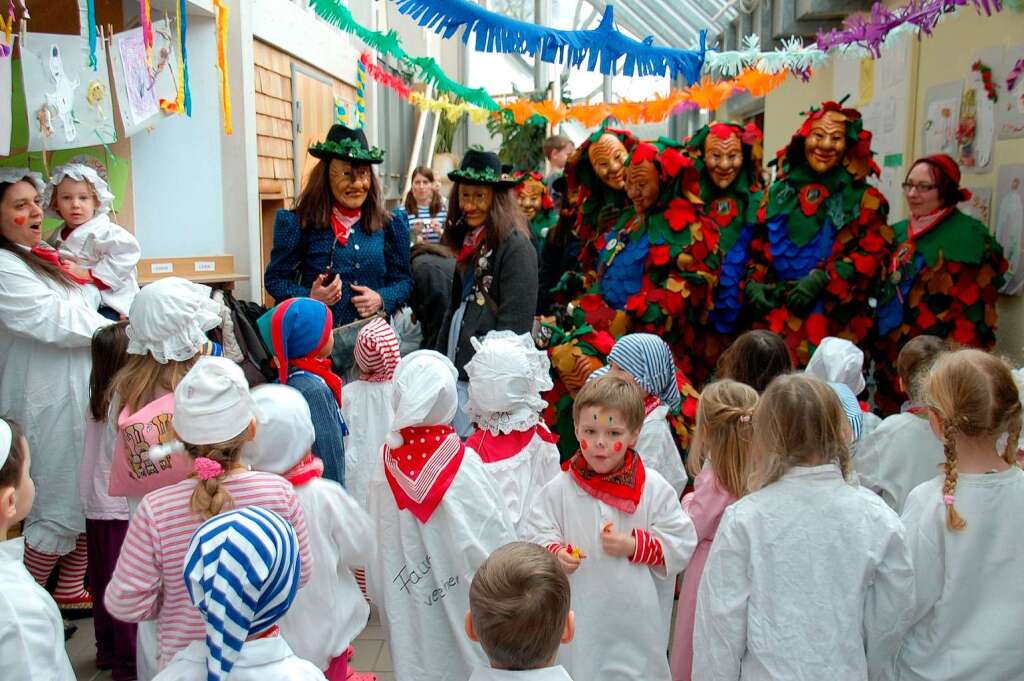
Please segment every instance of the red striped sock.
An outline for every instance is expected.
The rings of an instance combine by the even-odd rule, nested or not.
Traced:
[[[38,551],[25,544],[24,561],[26,568],[33,577],[41,586],[45,586],[52,572],[60,557],[59,555],[45,553]]]
[[[79,601],[87,599],[89,595],[85,587],[84,582],[88,560],[85,534],[80,534],[77,539],[75,547],[72,552],[61,557],[59,565],[59,572],[58,581],[53,598],[59,602]]]
[[[357,568],[352,570],[358,585],[367,603],[372,603],[367,591],[365,569],[363,568]]]

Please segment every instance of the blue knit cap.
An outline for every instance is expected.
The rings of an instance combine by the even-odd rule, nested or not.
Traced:
[[[298,590],[300,574],[300,561],[297,536],[290,524],[277,514],[261,507],[252,506],[215,515],[196,530],[186,553],[183,575],[190,600],[206,620],[207,666],[207,681],[223,681],[227,679],[247,638],[268,629],[287,612]]]

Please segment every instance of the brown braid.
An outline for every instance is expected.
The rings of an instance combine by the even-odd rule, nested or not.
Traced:
[[[190,509],[204,521],[233,506],[233,499],[222,484],[237,465],[242,446],[250,439],[250,429],[246,428],[243,432],[228,441],[211,445],[187,445],[188,450],[193,459],[204,457],[219,463],[223,469],[222,473],[214,478],[199,481],[190,499]]]
[[[945,477],[943,485],[944,504],[947,498],[951,500],[946,504],[947,510],[947,527],[951,530],[963,530],[966,526],[966,521],[958,514],[952,501],[955,497],[958,476],[957,471],[957,456],[955,444],[955,437],[958,431],[957,427],[944,419],[944,434],[943,443],[945,458]]]
[[[1007,415],[1006,419],[1009,425],[1007,442],[1003,454],[1003,458],[1008,465],[1015,466],[1019,465],[1018,454],[1018,445],[1022,427],[1022,407],[1018,401]]]

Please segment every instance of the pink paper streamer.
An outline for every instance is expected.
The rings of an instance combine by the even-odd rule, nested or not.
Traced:
[[[1012,91],[1021,75],[1024,74],[1024,58],[1017,61],[1008,76],[1006,81],[1007,91]]]

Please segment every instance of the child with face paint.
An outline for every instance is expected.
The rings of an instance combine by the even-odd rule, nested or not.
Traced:
[[[101,312],[112,319],[127,317],[132,301],[140,289],[137,282],[136,267],[141,255],[140,243],[131,233],[111,221],[109,215],[114,198],[105,180],[91,167],[82,163],[69,163],[55,169],[44,192],[43,205],[64,221],[62,225],[48,237],[50,245],[88,271],[92,281],[100,290]]]
[[[572,409],[581,450],[567,463],[565,472],[543,488],[530,516],[529,535],[532,541],[550,549],[570,578],[573,610],[582,625],[572,645],[561,648],[558,661],[574,678],[601,681],[669,681],[670,673],[666,656],[676,575],[687,566],[698,540],[692,521],[682,512],[675,490],[655,471],[647,469],[635,449],[645,414],[642,391],[632,381],[616,376],[605,376],[588,383],[579,391]]]
[[[644,397],[645,416],[636,445],[636,450],[649,468],[657,471],[673,488],[679,496],[689,481],[667,417],[669,412],[680,413],[681,399],[676,376],[676,368],[669,346],[654,334],[637,333],[624,336],[615,343],[608,358],[609,365],[591,374],[592,380],[608,373],[627,379],[639,387]]]

